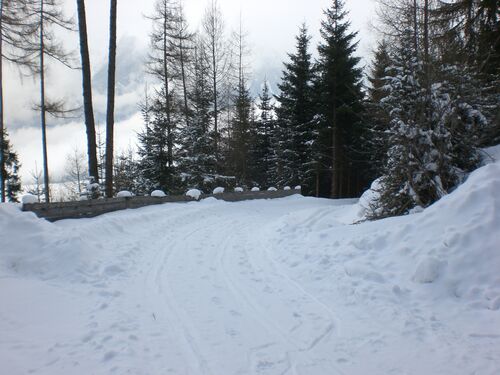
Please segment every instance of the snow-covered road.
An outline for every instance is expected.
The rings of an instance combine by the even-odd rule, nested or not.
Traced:
[[[0,210],[1,235],[5,246],[0,257],[0,373],[9,375],[34,374],[61,375],[75,374],[206,375],[267,374],[309,375],[500,374],[500,280],[497,273],[500,257],[497,253],[500,202],[495,196],[497,178],[490,184],[480,175],[481,184],[456,193],[474,199],[474,190],[486,202],[467,205],[462,197],[449,199],[422,214],[358,225],[348,225],[359,208],[351,201],[330,201],[296,196],[278,200],[229,203],[212,200],[182,204],[170,204],[109,214],[93,219],[62,221],[52,225],[8,206]],[[460,218],[453,209],[458,201],[471,219]],[[494,165],[487,175],[498,173],[499,167]],[[473,236],[480,236],[482,243],[476,247]]]

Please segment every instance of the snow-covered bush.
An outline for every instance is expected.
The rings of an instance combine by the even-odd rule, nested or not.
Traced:
[[[302,188],[299,184],[297,187],[296,185],[294,189],[297,190],[301,190]]]
[[[285,186],[284,189],[286,191],[290,191],[291,189],[291,187],[289,186]]]
[[[224,193],[225,189],[222,187],[217,187],[213,190],[213,194],[215,194],[213,195],[220,194]]]
[[[273,192],[277,191],[277,188],[273,187],[269,187],[267,190],[270,192]]]
[[[251,192],[259,192],[260,190],[260,188],[258,187],[253,187],[251,190]]]
[[[95,181],[94,177],[90,176],[85,190],[86,190],[87,199],[98,199],[101,195],[101,191],[99,183]]]
[[[234,190],[234,192],[235,192],[239,193],[244,191],[244,189],[240,187],[236,187]]]
[[[160,198],[168,196],[161,190],[155,190],[151,193],[151,197],[156,197]]]
[[[196,200],[199,200],[202,194],[202,192],[200,190],[196,189],[191,189],[187,191],[185,195],[192,198]]]
[[[133,194],[131,192],[127,191],[123,190],[125,191],[122,191],[118,192],[116,196],[119,198],[133,197]]]
[[[38,199],[35,195],[29,194],[27,194],[22,197],[21,201],[23,205],[25,204],[29,204],[38,203]]]

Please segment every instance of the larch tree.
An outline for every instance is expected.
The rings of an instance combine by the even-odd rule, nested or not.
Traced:
[[[1,0],[0,3],[0,140],[4,138],[6,130],[5,121],[3,69],[4,62],[12,63],[22,70],[30,72],[36,70],[37,64],[33,59],[32,38],[37,36],[37,29],[36,24],[29,15],[31,9],[29,0]],[[0,201],[5,203],[6,197],[6,181],[3,175],[0,175]],[[6,170],[6,163],[4,146],[4,142],[0,142],[0,170]]]
[[[107,105],[106,132],[106,150],[105,187],[106,197],[112,197],[114,192],[113,185],[113,174],[114,170],[113,166],[114,148],[114,121],[115,99],[116,54],[117,30],[117,0],[110,0],[110,25],[109,46],[108,69],[108,82]]]
[[[217,169],[220,169],[221,156],[220,147],[220,130],[219,125],[220,119],[219,117],[221,110],[220,106],[223,92],[223,87],[227,80],[230,64],[228,53],[228,47],[225,32],[225,25],[221,11],[216,0],[211,1],[205,12],[202,24],[205,40],[206,55],[209,61],[210,67],[209,75],[212,83],[213,105],[212,118],[213,116],[214,147],[215,155],[217,162]]]
[[[89,168],[89,172],[91,179],[95,182],[99,182],[99,177],[97,153],[96,135],[94,115],[92,99],[92,93],[91,70],[89,51],[87,29],[87,24],[85,6],[85,0],[77,0],[79,34],[80,44],[80,49],[82,69],[82,82],[83,92],[84,110],[87,140],[87,148]]]

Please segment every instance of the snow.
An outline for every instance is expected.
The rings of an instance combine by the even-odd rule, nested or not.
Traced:
[[[291,187],[289,186],[285,186],[284,189],[286,191],[290,191],[291,189]]]
[[[158,198],[166,197],[166,194],[161,190],[156,190],[151,193],[151,197],[160,197]]]
[[[235,187],[234,189],[234,193],[235,192],[239,193],[244,191],[244,189],[240,187]]]
[[[219,194],[223,194],[225,190],[223,187],[216,187],[213,191],[213,193],[214,195]]]
[[[277,188],[273,187],[269,187],[267,190],[271,192],[273,192],[277,191]]]
[[[415,282],[422,283],[431,283],[435,281],[438,277],[440,272],[441,265],[440,261],[433,257],[425,258],[417,267],[413,279]]]
[[[29,204],[38,203],[38,198],[35,196],[31,194],[25,194],[21,199],[22,204]]]
[[[294,188],[296,190],[301,190],[301,186],[299,185]]]
[[[134,195],[131,192],[127,191],[122,191],[118,192],[116,196],[119,198],[131,197]]]
[[[260,188],[258,187],[253,187],[251,190],[251,192],[259,192],[260,190]]]
[[[196,189],[191,189],[186,192],[186,196],[190,197],[196,200],[199,200],[202,194],[202,192],[200,190]]]
[[[232,203],[209,198],[199,202],[173,203],[107,214],[93,219],[67,220],[51,224],[19,209],[18,205],[0,204],[0,352],[1,374],[18,375],[32,373],[47,375],[88,374],[260,374],[269,375],[286,374],[413,375],[500,374],[500,163],[491,163],[472,173],[464,184],[432,206],[417,214],[357,224],[360,207],[356,200],[324,200],[296,195],[281,199]]]

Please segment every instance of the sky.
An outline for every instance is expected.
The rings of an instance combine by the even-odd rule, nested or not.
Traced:
[[[323,10],[329,7],[331,0],[217,0],[225,18],[227,34],[239,27],[240,13],[251,51],[252,78],[255,87],[266,78],[276,84],[288,52],[294,52],[295,38],[299,25],[306,22],[313,37],[312,50],[319,40],[320,23],[323,18]],[[152,13],[155,0],[118,0],[118,51],[116,115],[117,121],[115,131],[117,150],[125,149],[136,144],[136,132],[141,130],[142,122],[138,110],[138,104],[144,92],[144,83],[150,80],[144,73],[144,58],[149,42],[150,21],[144,16]],[[30,183],[30,172],[42,164],[40,133],[38,115],[31,110],[37,100],[39,89],[38,84],[33,78],[21,76],[13,67],[7,66],[4,71],[5,87],[5,111],[6,123],[14,149],[18,152],[22,165],[21,172],[24,183]],[[90,52],[93,77],[93,98],[96,114],[96,122],[104,128],[109,17],[109,2],[105,0],[86,0]],[[49,118],[48,140],[49,164],[52,180],[56,181],[63,178],[67,157],[74,149],[86,152],[85,129],[82,118],[67,119],[62,121]],[[375,33],[371,25],[375,18],[375,0],[346,0],[353,31],[358,31],[359,46],[358,51],[364,65],[368,64],[376,39]],[[81,71],[68,69],[55,63],[50,65],[47,76],[48,96],[54,99],[66,99],[69,107],[78,107],[82,106],[81,91]],[[184,0],[185,11],[192,30],[196,31],[209,0]],[[75,58],[79,58],[77,33],[58,33],[67,49],[75,52]],[[76,18],[76,0],[63,0],[65,13]]]

